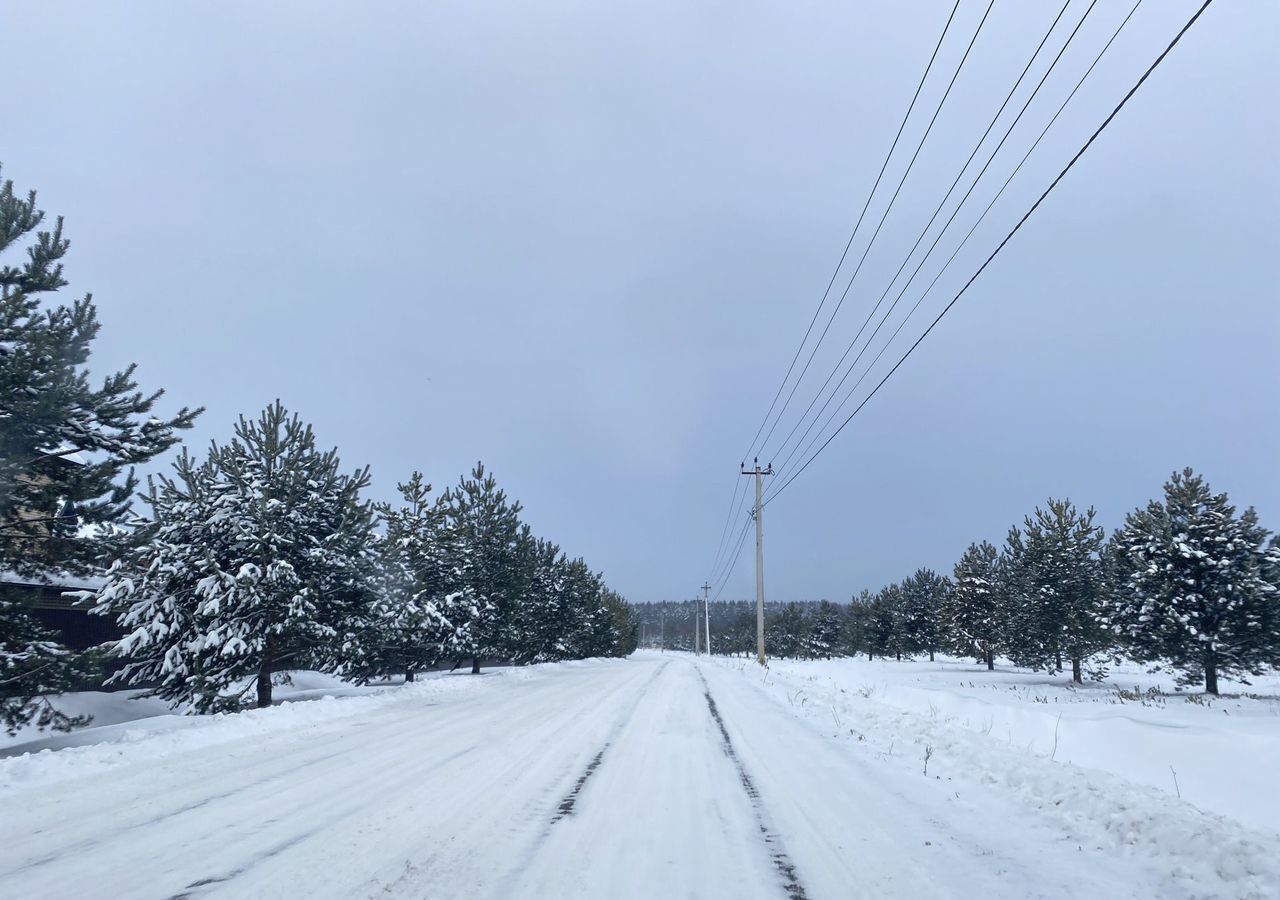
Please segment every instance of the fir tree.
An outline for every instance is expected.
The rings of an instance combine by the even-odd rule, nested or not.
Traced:
[[[255,688],[258,707],[271,705],[273,676],[303,666],[340,673],[357,654],[356,647],[373,591],[373,509],[359,497],[369,480],[368,469],[342,475],[336,451],[318,452],[312,430],[277,402],[253,422],[241,417],[231,443],[212,446],[208,458],[199,465],[185,451],[174,467],[174,478],[160,477],[148,496],[155,520],[145,531],[146,543],[113,565],[99,597],[98,612],[115,614],[128,633],[118,644],[126,663],[116,680],[154,685],[150,692],[173,702],[190,702],[199,712],[240,705],[242,695]]]
[[[1081,684],[1087,662],[1110,645],[1111,638],[1104,621],[1109,599],[1106,566],[1103,556],[1105,532],[1094,523],[1094,509],[1079,512],[1070,501],[1049,499],[1046,509],[1036,508],[1034,515],[1026,518],[1022,529],[1011,529],[1005,548],[1006,565],[1002,571],[1009,614],[1009,652],[1015,663],[1056,673],[1062,671],[1064,659],[1070,661],[1073,681]],[[1097,678],[1103,671],[1095,662],[1090,671]]]
[[[997,560],[998,552],[994,546],[985,541],[980,544],[971,544],[954,568],[954,585],[948,594],[944,614],[953,649],[963,654],[975,656],[986,664],[988,670],[994,670],[994,657],[1002,642],[1004,620],[998,590]]]
[[[1252,508],[1237,516],[1225,493],[1214,494],[1207,483],[1188,468],[1166,482],[1164,502],[1152,501],[1147,507],[1130,513],[1115,540],[1122,581],[1112,616],[1113,628],[1140,660],[1165,664],[1180,672],[1185,684],[1203,679],[1207,693],[1218,694],[1220,675],[1239,677],[1260,673],[1266,666],[1280,663],[1280,600],[1276,580],[1278,559],[1275,544],[1266,547],[1267,535]]]
[[[132,367],[107,376],[98,388],[91,385],[86,365],[99,325],[90,295],[66,305],[54,305],[47,297],[65,285],[62,260],[69,246],[60,217],[50,230],[38,231],[46,215],[36,207],[36,194],[16,195],[11,180],[0,183],[0,255],[25,246],[25,259],[0,263],[0,569],[31,581],[55,584],[88,573],[120,544],[116,526],[126,521],[136,484],[131,467],[148,461],[172,446],[201,410],[184,409],[168,420],[151,414],[162,392],[145,395],[138,390]],[[72,720],[50,707],[45,696],[72,689],[90,674],[91,660],[65,648],[53,632],[41,626],[12,592],[0,586],[0,712],[9,733],[29,724],[64,730],[85,720]]]

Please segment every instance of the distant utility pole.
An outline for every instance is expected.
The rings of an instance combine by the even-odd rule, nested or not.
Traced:
[[[707,655],[711,655],[711,649],[709,619],[709,601],[708,597],[710,588],[709,584],[705,583],[702,587],[704,595],[704,608],[705,618],[704,622],[705,640],[705,644]]]
[[[695,655],[700,655],[701,638],[700,633],[700,613],[697,607],[697,598],[695,597],[694,601],[693,616],[695,628],[693,647]]]
[[[746,470],[743,463],[740,474],[755,477],[755,498],[754,517],[756,528],[756,575],[757,597],[757,639],[758,663],[763,666],[766,662],[764,636],[764,576],[763,543],[762,492],[762,476],[773,475],[772,464],[762,470],[756,457],[753,470]]]

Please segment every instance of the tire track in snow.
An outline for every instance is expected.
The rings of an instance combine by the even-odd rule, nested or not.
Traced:
[[[245,863],[219,874],[202,877],[188,884],[183,890],[169,896],[165,900],[189,900],[205,890],[220,886],[252,870],[262,863],[301,843],[312,838],[345,821],[368,806],[369,786],[364,781],[348,785],[341,790],[333,793],[329,799],[355,798],[353,802],[338,806],[335,812],[331,809],[326,817],[316,826],[300,833],[289,836],[248,859]],[[386,793],[396,794],[400,789],[420,780],[424,771],[441,768],[474,752],[476,746],[467,746],[425,766],[417,761],[394,770],[400,778],[378,787]],[[270,826],[298,818],[298,814],[313,807],[315,803],[313,798],[308,798],[279,815],[265,821],[261,826]],[[251,838],[263,829],[259,828],[241,836]],[[386,777],[386,769],[379,776]]]
[[[583,770],[568,793],[561,799],[547,823],[507,872],[485,896],[495,898],[504,898],[512,896],[512,888],[522,873],[527,870],[550,836],[555,825],[574,814],[577,802],[586,784],[602,765],[607,752],[635,713],[648,690],[671,662],[666,660],[641,684],[634,698],[620,717],[613,723],[603,744]],[[625,687],[617,689],[623,692]]]
[[[608,736],[599,750],[587,765],[568,794],[562,799],[546,830],[573,813],[578,797],[591,776],[599,769],[607,752],[621,731],[631,719],[649,688],[670,662],[664,661],[644,683],[640,688],[635,698],[627,708],[625,713],[617,720],[611,728]]]
[[[720,732],[724,752],[734,766],[752,808],[758,828],[769,851],[772,862],[782,880],[783,886],[789,900],[807,900],[807,895],[797,873],[796,867],[787,854],[780,838],[770,824],[757,788],[738,756],[702,671],[697,669],[698,676],[702,684],[709,711]]]

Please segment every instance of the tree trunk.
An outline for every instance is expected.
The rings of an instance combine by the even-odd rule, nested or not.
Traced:
[[[896,660],[901,662],[902,656],[901,652],[897,652],[896,655]]]
[[[257,708],[269,708],[272,704],[272,668],[274,652],[274,643],[272,638],[268,636],[257,678]]]
[[[472,662],[472,674],[480,674],[480,661],[479,657],[473,657]]]
[[[410,683],[415,681],[415,671],[411,668],[407,668],[405,674],[405,682]]]
[[[994,671],[994,653],[992,649],[987,649],[985,653],[985,660],[988,671]]]
[[[1083,684],[1082,671],[1082,660],[1078,658],[1072,658],[1072,681],[1079,684]]]
[[[1205,673],[1205,688],[1208,693],[1215,695],[1219,694],[1216,659],[1211,655],[1206,658],[1204,665]]]
[[[1060,650],[1055,656],[1055,665],[1056,671],[1061,672],[1063,669],[1063,663],[1062,658]]]
[[[868,651],[867,656],[868,654],[868,660],[871,661],[874,659],[874,655],[872,651]]]
[[[935,653],[933,649],[929,649],[929,656],[930,662],[934,662]]]

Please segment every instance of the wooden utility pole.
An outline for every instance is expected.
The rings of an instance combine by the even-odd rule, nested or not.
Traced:
[[[764,572],[763,551],[762,476],[773,475],[772,464],[762,470],[756,457],[753,470],[747,470],[742,465],[740,474],[755,477],[755,505],[753,514],[756,528],[756,576],[757,598],[757,640],[758,662],[762,666],[766,664],[764,633]]]

